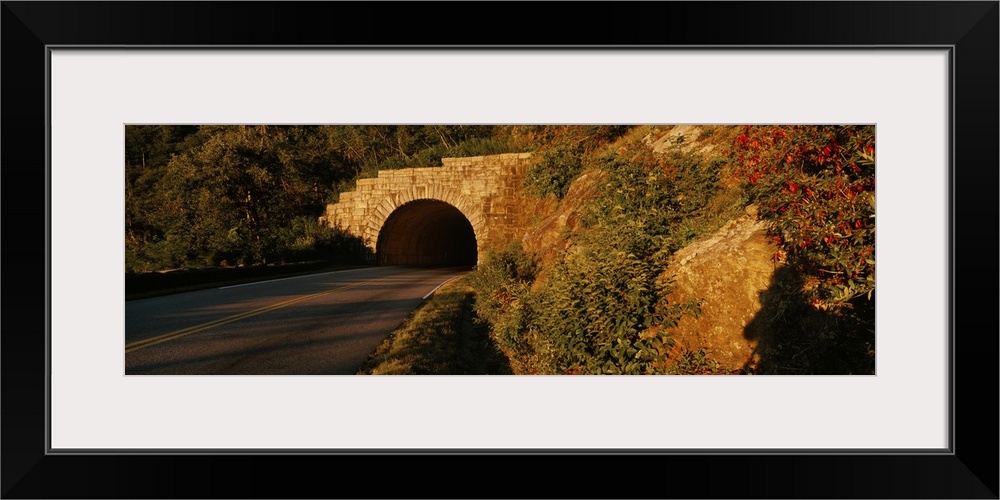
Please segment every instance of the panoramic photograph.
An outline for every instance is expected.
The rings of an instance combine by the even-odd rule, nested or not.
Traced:
[[[647,124],[643,125],[125,125],[124,130],[124,374],[129,375],[875,375],[875,234],[876,126],[868,124],[794,125]]]

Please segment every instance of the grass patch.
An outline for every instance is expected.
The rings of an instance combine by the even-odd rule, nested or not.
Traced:
[[[509,363],[499,351],[489,336],[487,326],[476,321],[473,310],[474,292],[466,276],[443,286],[427,301],[413,313],[380,345],[357,374],[432,375],[471,375],[512,374]]]

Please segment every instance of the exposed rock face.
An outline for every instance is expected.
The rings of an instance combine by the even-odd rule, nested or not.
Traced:
[[[554,196],[547,197],[548,205],[538,206],[544,210],[535,215],[542,216],[522,239],[523,247],[530,253],[543,254],[548,250],[568,243],[564,233],[576,229],[579,224],[579,210],[596,194],[605,173],[598,171],[589,171],[581,175],[574,180],[565,196],[557,206]]]
[[[767,237],[764,223],[749,217],[742,217],[726,224],[716,232],[701,238],[675,253],[668,269],[674,280],[674,289],[667,298],[672,302],[685,302],[697,299],[703,299],[700,317],[684,317],[674,331],[673,338],[680,348],[690,351],[704,350],[712,358],[732,369],[738,369],[752,363],[758,340],[755,335],[748,335],[746,328],[762,308],[761,295],[769,287],[776,265],[772,260],[776,248]]]
[[[648,135],[644,139],[645,144],[651,148],[654,152],[663,153],[676,148],[683,152],[689,152],[695,149],[703,153],[710,151],[716,146],[706,143],[700,138],[706,130],[715,128],[710,126],[690,125],[678,125],[668,127],[666,132],[656,128]]]

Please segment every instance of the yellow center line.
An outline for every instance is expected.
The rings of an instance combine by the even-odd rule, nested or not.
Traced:
[[[222,318],[205,323],[170,332],[134,342],[125,345],[125,353],[142,349],[166,342],[239,320],[247,318],[285,307],[335,292],[349,289],[391,277],[390,275],[356,283],[304,296],[274,304],[250,311]]]

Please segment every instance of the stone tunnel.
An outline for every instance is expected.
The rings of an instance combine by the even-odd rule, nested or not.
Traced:
[[[442,159],[443,166],[379,171],[376,178],[358,179],[355,191],[341,193],[338,203],[329,205],[321,221],[361,238],[374,253],[376,262],[381,265],[476,265],[482,257],[484,250],[490,247],[499,247],[521,238],[531,224],[531,208],[537,199],[524,193],[523,184],[532,153],[512,153],[485,156]]]
[[[380,231],[376,245],[376,256],[380,265],[476,265],[478,256],[475,232],[470,222],[461,211],[449,204],[438,200],[422,199],[409,202],[399,207],[387,218]]]

